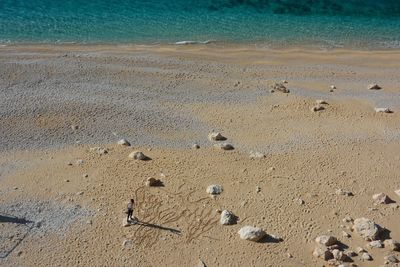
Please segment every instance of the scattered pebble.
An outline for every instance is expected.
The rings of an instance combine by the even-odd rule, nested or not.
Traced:
[[[98,154],[99,155],[103,155],[108,153],[108,150],[106,148],[100,147],[93,147],[89,149],[91,150],[90,151]]]
[[[123,146],[131,146],[130,141],[129,143],[126,139],[122,139],[118,141],[117,144]]]
[[[320,105],[327,104],[328,104],[325,100],[319,99],[317,101],[316,99],[316,104]]]
[[[375,112],[378,113],[393,113],[393,111],[391,109],[387,108],[374,108]]]
[[[279,91],[283,93],[290,93],[290,90],[285,87],[282,83],[274,83],[276,84],[272,85],[272,89],[275,91]]]
[[[352,192],[341,189],[337,189],[335,192],[336,195],[350,196],[354,196],[354,194]]]
[[[310,110],[314,112],[321,111],[325,109],[322,105],[315,105],[317,106],[313,106]]]
[[[399,263],[399,262],[398,258],[394,255],[389,255],[384,257],[385,264],[395,263]]]
[[[82,191],[80,191],[75,194],[77,195],[83,195],[85,193]]]
[[[206,192],[209,194],[214,195],[218,195],[222,193],[223,191],[223,189],[221,185],[211,185],[207,187]]]
[[[241,239],[246,240],[252,241],[256,242],[259,241],[266,236],[266,235],[265,231],[260,228],[251,226],[244,226],[238,231],[238,235],[239,233]]]
[[[327,235],[321,235],[323,236],[318,236],[315,240],[315,242],[321,245],[327,246],[331,246],[337,244],[338,241],[336,237]]]
[[[83,177],[86,178],[88,177],[88,174],[83,174]]]
[[[67,162],[68,167],[69,166],[72,166],[73,165],[72,162]]]
[[[77,159],[79,160],[76,160],[76,164],[78,165],[82,165],[84,162],[85,161],[81,159]]]
[[[77,125],[71,125],[71,129],[74,130],[76,130],[80,127]]]
[[[216,132],[211,132],[210,134],[209,132],[208,139],[211,141],[224,141],[228,139],[221,134],[222,133]]]
[[[250,157],[252,159],[258,159],[265,158],[265,155],[263,153],[259,152],[255,152],[251,151],[250,154],[249,158]]]
[[[220,224],[223,225],[229,225],[236,224],[238,218],[232,212],[227,210],[223,210],[221,213],[220,220]]]
[[[192,147],[194,149],[199,149],[200,147],[201,146],[197,144],[193,144]]]
[[[125,239],[122,244],[123,248],[124,247],[132,246],[133,242],[132,244],[132,240],[128,239]]]
[[[377,84],[369,84],[368,87],[369,90],[378,90],[383,89]]]
[[[135,151],[131,153],[130,153],[128,157],[132,159],[139,160],[145,160],[149,159],[148,157],[141,152],[139,151]]]
[[[361,260],[366,261],[372,261],[372,257],[369,253],[365,252],[364,251],[361,255]]]
[[[335,85],[331,85],[330,88],[332,90],[337,89]]]
[[[354,220],[353,230],[363,238],[368,241],[370,241],[377,240],[382,229],[382,228],[371,220],[366,218],[358,218]]]
[[[256,193],[257,193],[261,192],[261,188],[258,186],[256,186]]]
[[[304,205],[305,204],[304,200],[300,199],[301,198],[297,198],[293,201],[299,205]]]
[[[71,182],[70,181],[69,179],[67,179],[63,181],[67,182]]]
[[[372,197],[374,201],[375,204],[388,204],[392,202],[393,202],[386,194],[382,193],[377,193],[379,194],[374,194]]]
[[[199,260],[198,267],[206,267],[206,265],[200,258]]]
[[[371,248],[383,248],[383,244],[382,241],[378,240],[373,240],[375,241],[371,241],[370,244],[369,242],[367,246]]]

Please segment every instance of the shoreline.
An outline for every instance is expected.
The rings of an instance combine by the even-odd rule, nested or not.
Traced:
[[[210,43],[204,43],[201,41],[178,41],[175,43],[150,43],[120,42],[98,42],[90,43],[68,42],[57,43],[57,42],[42,42],[0,43],[0,48],[43,48],[60,47],[69,49],[78,48],[86,49],[95,48],[99,48],[114,49],[118,48],[133,49],[145,48],[150,49],[152,48],[169,49],[173,50],[173,48],[185,50],[186,49],[198,49],[203,48],[219,50],[225,49],[232,50],[251,50],[275,52],[316,52],[327,53],[331,52],[378,53],[396,53],[400,52],[400,46],[395,48],[366,48],[352,46],[348,47],[333,47],[313,45],[286,45],[270,46],[262,43],[228,42],[211,41]],[[182,42],[190,42],[186,44],[177,44]]]

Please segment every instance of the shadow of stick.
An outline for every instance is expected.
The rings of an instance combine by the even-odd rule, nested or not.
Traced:
[[[158,229],[168,231],[174,234],[180,235],[181,233],[181,231],[177,229],[166,227],[159,225],[146,222],[136,221],[136,223],[135,224],[146,227],[149,227]]]

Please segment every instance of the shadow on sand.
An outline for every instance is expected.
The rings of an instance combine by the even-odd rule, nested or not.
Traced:
[[[17,224],[23,226],[21,227],[25,227],[26,231],[21,237],[8,248],[3,248],[5,249],[0,250],[0,258],[6,258],[9,254],[13,252],[18,245],[25,239],[34,225],[34,221],[27,220],[24,218],[19,218],[8,214],[2,213],[0,213],[0,224],[8,224],[6,223],[13,224]],[[0,235],[0,239],[7,238],[1,234]]]
[[[136,219],[137,220],[131,220],[130,223],[132,225],[137,225],[147,227],[154,228],[171,232],[171,233],[179,235],[181,234],[181,231],[177,229],[166,227],[159,225],[151,223],[145,222],[140,221]]]

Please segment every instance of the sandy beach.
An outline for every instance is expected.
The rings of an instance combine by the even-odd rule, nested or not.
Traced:
[[[206,45],[26,45],[0,46],[0,266],[191,266],[248,266],[325,266],[329,264],[347,266],[398,266],[394,263],[384,264],[390,254],[400,259],[400,252],[392,250],[387,244],[382,248],[373,247],[354,227],[355,218],[368,218],[384,229],[378,240],[400,240],[400,77],[400,50],[377,51],[297,49],[275,50],[255,46],[214,44]],[[342,254],[364,248],[372,259],[366,260],[361,252],[345,260],[327,261],[315,256],[316,238],[323,235],[337,237],[337,249]],[[241,239],[237,231],[247,225],[262,228],[267,236],[257,243]],[[126,203],[132,197],[136,201],[135,215],[140,223],[124,226]],[[220,132],[235,149],[229,150],[215,148],[220,142],[207,139],[210,132]],[[239,218],[235,225],[220,225],[221,210],[229,210]],[[213,197],[205,191],[212,184],[223,186],[223,193]],[[151,160],[141,161],[127,157],[134,151],[142,151]],[[161,179],[163,187],[151,187],[144,185],[148,178]],[[372,196],[382,192],[392,200],[382,204]],[[271,91],[275,83],[282,83],[290,92]],[[127,139],[132,146],[117,145],[120,139]],[[393,113],[376,112],[375,108],[389,108]],[[380,90],[368,90],[369,84],[379,84]],[[312,111],[317,105],[322,110]]]

